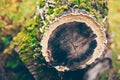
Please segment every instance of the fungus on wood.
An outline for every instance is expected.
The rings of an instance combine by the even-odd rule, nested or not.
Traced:
[[[37,41],[34,43],[35,47],[34,51],[30,50],[29,49],[29,47],[22,47],[20,44],[21,44],[28,45],[24,43],[29,41],[25,40],[27,41],[22,41],[22,35],[20,39],[18,35],[18,37],[16,43],[18,47],[20,53],[21,51],[22,53],[23,54],[19,54],[23,62],[25,63],[29,70],[36,80],[46,80],[46,75],[51,80],[60,80],[54,76],[53,77],[54,73],[58,78],[58,73],[62,71],[62,72],[69,71],[73,71],[82,69],[86,68],[87,65],[90,65],[95,62],[95,60],[101,57],[106,49],[108,49],[110,42],[109,37],[107,17],[108,13],[107,2],[107,0],[40,0],[40,2],[37,7],[36,13],[34,19],[38,26],[39,24],[40,30],[39,35],[35,35],[41,39]],[[25,35],[24,36],[31,38],[31,43],[32,41],[34,42],[35,41],[33,36]],[[25,49],[25,50],[29,50],[26,55],[26,51],[22,51]],[[36,30],[36,27],[31,29]],[[39,46],[35,46],[38,45],[38,42],[40,42]],[[18,45],[18,41],[20,41],[20,43]],[[33,46],[30,43],[29,46]],[[45,60],[47,62],[44,62],[44,58]],[[26,34],[26,33],[24,31],[23,33]],[[27,34],[31,34],[32,33],[27,33]],[[50,68],[48,67],[52,67],[52,69]],[[39,50],[39,51],[36,50],[40,49]],[[42,54],[43,56],[40,55]],[[32,65],[32,70],[31,68]]]

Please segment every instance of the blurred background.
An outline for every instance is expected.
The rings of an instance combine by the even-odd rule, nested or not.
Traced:
[[[32,76],[31,75],[27,69],[23,64],[19,58],[18,54],[13,50],[12,52],[11,50],[11,46],[8,45],[12,44],[13,37],[16,36],[17,33],[20,32],[23,27],[26,23],[25,22],[31,18],[33,18],[36,8],[37,2],[38,4],[37,0],[0,0],[0,76],[0,80],[33,80]],[[109,15],[108,17],[109,21],[110,29],[112,36],[112,43],[111,47],[112,51],[112,57],[115,74],[120,80],[120,0],[108,0]],[[1,77],[5,76],[3,77],[5,78],[1,78]]]
[[[120,18],[119,20],[120,16],[120,3],[119,5],[120,1],[120,0],[108,0],[109,15],[108,16],[109,21],[109,25],[112,36],[112,46],[111,44],[112,51],[112,55],[113,65],[116,71],[116,75],[120,77]]]

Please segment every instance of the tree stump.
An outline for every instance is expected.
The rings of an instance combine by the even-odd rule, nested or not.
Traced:
[[[36,80],[72,80],[70,79],[77,80],[82,79],[84,75],[84,74],[80,72],[86,70],[87,66],[90,65],[94,64],[95,61],[96,63],[96,59],[99,59],[105,55],[109,49],[110,43],[111,45],[109,30],[108,26],[109,27],[107,20],[108,10],[107,5],[107,1],[105,0],[100,1],[94,0],[40,0],[40,1],[37,7],[36,13],[34,17],[34,18],[36,22],[38,26],[39,24],[40,30],[39,35],[35,35],[40,39],[34,44],[36,46],[32,54],[32,50],[28,51],[28,53],[24,52],[23,49],[27,49],[28,50],[32,48],[28,48],[24,47],[22,49],[18,49],[21,47],[18,43],[17,48],[18,52],[22,52],[19,54],[23,62],[25,63],[29,70]],[[66,76],[62,77],[63,76],[58,74],[62,72],[64,74],[70,74],[69,78],[66,78]],[[77,73],[79,73],[83,75],[78,77]],[[31,43],[34,37],[32,36],[31,39]],[[31,29],[36,31],[36,28]],[[40,41],[39,45],[38,47],[38,43]],[[71,71],[73,75],[71,75]],[[73,76],[77,76],[76,78]],[[25,42],[28,40],[24,41]]]

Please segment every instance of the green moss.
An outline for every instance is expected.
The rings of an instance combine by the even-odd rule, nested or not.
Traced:
[[[37,16],[36,17],[35,22],[39,24],[42,24],[43,23],[40,15],[39,15]]]
[[[47,9],[47,14],[50,15],[54,13],[54,9],[50,7],[50,8]]]
[[[39,8],[43,8],[45,5],[45,0],[40,0],[39,3]]]
[[[13,41],[14,39],[14,45],[17,46],[18,50],[19,48],[19,52],[20,56],[23,58],[21,59],[26,62],[25,60],[30,59],[28,58],[33,58],[33,56],[35,52],[32,50],[31,49],[32,45],[37,43],[38,41],[37,37],[36,36],[37,34],[35,24],[33,20],[32,23],[27,24],[26,22],[26,25],[20,33],[18,33],[16,37],[14,37]],[[24,56],[21,56],[22,54],[27,55],[23,57]]]
[[[12,69],[16,68],[19,64],[20,62],[18,58],[19,57],[13,57],[15,58],[11,58],[7,60],[6,65],[7,68],[12,68]]]
[[[78,0],[69,0],[69,2],[74,4],[78,4],[77,1]]]
[[[100,75],[100,76],[99,80],[108,80],[108,74],[104,74]]]

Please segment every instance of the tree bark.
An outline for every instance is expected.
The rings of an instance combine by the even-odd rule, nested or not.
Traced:
[[[109,30],[109,26],[107,20],[108,11],[107,4],[107,0],[101,0],[103,1],[95,0],[40,0],[40,2],[37,8],[36,14],[34,18],[35,18],[36,23],[40,25],[40,31],[38,37],[40,37],[39,42],[35,43],[34,54],[30,53],[26,54],[26,53],[19,54],[23,62],[25,63],[29,70],[36,80],[77,80],[81,79],[82,80],[85,73],[88,67],[88,65],[93,65],[96,61],[96,59],[103,59],[107,56],[105,56],[108,52],[110,44],[111,44]],[[20,52],[21,51],[18,46],[18,52]],[[86,80],[90,80],[85,78],[84,78]],[[40,41],[40,45],[39,47],[39,43]],[[93,80],[95,79],[90,79]]]

